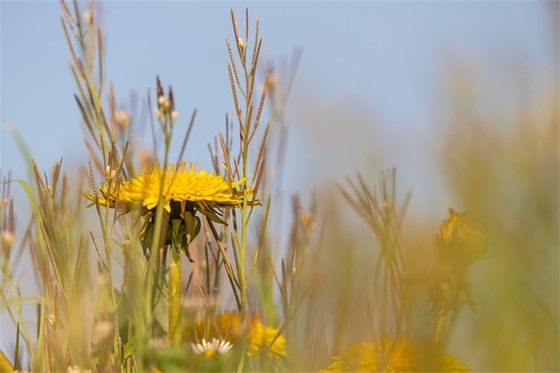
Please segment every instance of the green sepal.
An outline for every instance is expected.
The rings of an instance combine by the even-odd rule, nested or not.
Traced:
[[[140,237],[141,244],[145,257],[149,257],[149,255],[148,250],[149,250],[151,246],[151,242],[153,241],[154,225],[152,224],[148,224],[144,229]]]
[[[203,209],[199,209],[200,212],[209,219],[214,222],[220,224],[227,225],[227,222],[220,218],[214,211],[210,210]]]
[[[172,227],[171,236],[171,243],[173,249],[180,252],[185,243],[185,237],[186,235],[185,228],[182,224],[182,219],[172,219],[171,222]]]
[[[183,214],[183,219],[172,219],[172,235],[171,240],[173,249],[179,252],[184,252],[190,262],[194,262],[188,249],[188,246],[200,232],[201,225],[199,217],[194,216],[190,211],[185,211]]]
[[[184,216],[183,214],[183,219],[185,223],[186,237],[188,238],[187,243],[191,243],[198,235],[201,229],[201,223],[199,218],[195,215],[189,211],[185,211]]]

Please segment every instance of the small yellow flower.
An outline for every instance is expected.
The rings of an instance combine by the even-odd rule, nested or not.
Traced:
[[[441,354],[434,348],[425,348],[430,344],[423,344],[413,343],[409,340],[405,338],[399,338],[397,339],[390,339],[385,342],[385,347],[382,352],[377,348],[376,344],[369,342],[362,342],[348,347],[338,356],[332,358],[332,362],[327,368],[320,371],[320,373],[359,372],[374,372],[380,370],[387,372],[427,371],[456,372],[466,372],[470,370],[466,365],[459,363],[457,356]],[[385,360],[384,367],[378,366],[378,359],[380,356]]]
[[[247,345],[247,355],[252,356],[259,352],[268,350],[268,355],[272,357],[283,357],[287,356],[285,349],[286,342],[284,337],[280,336],[274,340],[277,333],[278,329],[262,324],[258,315],[253,315],[242,320],[238,313],[225,312],[213,318],[219,331],[216,331],[213,321],[210,321],[209,334],[206,338],[213,337],[218,337],[237,345]],[[187,340],[194,340],[196,336],[204,335],[205,328],[206,324],[204,320],[199,320],[193,324],[186,324],[184,331]]]

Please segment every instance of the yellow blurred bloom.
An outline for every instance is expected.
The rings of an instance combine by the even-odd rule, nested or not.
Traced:
[[[487,234],[484,228],[465,213],[458,213],[450,207],[448,217],[441,224],[436,235],[436,258],[435,271],[437,280],[431,288],[430,293],[432,311],[444,317],[441,313],[450,310],[457,312],[465,304],[475,306],[471,296],[470,286],[467,280],[467,273],[470,265],[484,256],[486,252],[487,242]],[[438,338],[444,329],[439,329]]]
[[[437,233],[437,240],[438,254],[449,263],[454,265],[466,267],[482,257],[486,253],[487,239],[487,235],[482,226],[473,220],[465,213],[457,213],[450,207],[448,217],[441,224]]]
[[[109,192],[103,184],[100,189],[101,194],[97,198],[98,202],[102,205],[130,210],[137,206],[142,206],[149,210],[155,209],[160,199],[161,195],[164,199],[164,207],[167,212],[171,212],[171,202],[191,202],[201,209],[206,210],[218,207],[228,207],[241,205],[243,201],[243,194],[232,189],[243,183],[246,179],[239,180],[230,184],[221,176],[202,170],[195,170],[196,165],[192,164],[187,168],[186,161],[179,164],[168,164],[165,170],[157,166],[153,167],[139,176],[123,182],[115,192]],[[91,194],[85,193],[86,198],[95,201],[96,197]]]
[[[274,338],[278,332],[278,329],[262,324],[258,315],[247,316],[243,321],[238,313],[225,312],[214,317],[215,324],[210,320],[207,336],[204,331],[205,331],[206,324],[205,320],[198,320],[193,324],[188,322],[184,329],[185,339],[190,341],[203,336],[207,339],[216,337],[230,342],[234,345],[247,345],[247,355],[252,356],[259,352],[268,350],[268,355],[272,357],[283,357],[287,356],[285,349],[286,342],[284,337],[280,336],[274,340]],[[216,332],[216,325],[218,329]]]
[[[340,356],[332,357],[332,362],[327,368],[320,371],[320,373],[355,372],[374,372],[380,370],[387,372],[427,371],[456,372],[466,372],[470,370],[466,365],[459,363],[457,356],[441,354],[436,349],[430,348],[425,348],[430,344],[415,344],[404,338],[400,338],[396,340],[389,340],[385,342],[385,347],[382,355],[375,343],[367,342],[363,342],[350,346],[343,351]],[[378,360],[379,356],[383,356],[385,361],[384,367],[378,366]]]

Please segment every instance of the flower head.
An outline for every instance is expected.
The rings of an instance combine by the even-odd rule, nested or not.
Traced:
[[[188,244],[199,234],[201,223],[195,213],[200,212],[214,222],[225,224],[221,217],[220,208],[229,207],[239,207],[244,201],[244,197],[248,199],[247,203],[252,205],[260,203],[254,197],[254,189],[239,191],[235,189],[246,181],[246,178],[233,182],[227,182],[222,176],[202,170],[196,170],[196,164],[191,164],[188,168],[185,162],[177,164],[169,164],[163,169],[157,166],[152,167],[136,177],[123,182],[118,188],[111,189],[102,183],[99,194],[84,193],[85,197],[102,205],[123,210],[127,212],[132,210],[141,211],[143,215],[152,217],[158,203],[162,200],[164,209],[168,213],[166,218],[169,225],[168,235],[165,239],[166,244],[174,242],[175,247],[181,247],[192,262],[188,249]],[[150,218],[141,237],[144,249],[150,247],[153,230],[153,219]],[[171,237],[172,228],[177,228]]]
[[[426,371],[459,372],[465,372],[469,371],[467,366],[458,362],[457,356],[441,354],[429,344],[423,344],[413,343],[409,340],[404,338],[388,339],[385,343],[385,347],[381,350],[375,343],[365,342],[349,346],[348,348],[341,352],[340,356],[333,357],[330,365],[319,373],[350,372],[371,372],[380,370],[387,372]],[[380,367],[378,361],[380,357],[384,360],[384,367]]]
[[[213,338],[211,342],[207,342],[203,337],[202,342],[197,344],[191,343],[191,347],[194,352],[203,356],[207,358],[211,358],[217,354],[224,354],[228,352],[232,349],[233,345],[228,341],[224,340],[220,340]]]
[[[249,316],[244,319],[237,313],[226,312],[216,316],[210,326],[210,336],[216,336],[228,341],[236,345],[243,345],[247,346],[247,353],[250,357],[259,352],[268,351],[268,355],[272,357],[283,357],[287,356],[285,349],[286,340],[283,336],[276,337],[279,329],[266,325],[262,324],[258,315]],[[184,330],[186,338],[192,340],[195,335],[203,335],[205,328],[205,324],[204,320],[198,320],[194,324],[186,325]]]
[[[191,164],[188,168],[185,161],[177,165],[173,164],[168,165],[165,169],[155,166],[137,177],[123,182],[115,192],[110,192],[103,184],[100,189],[101,193],[97,198],[100,204],[108,206],[130,210],[139,205],[151,210],[157,206],[161,196],[163,197],[165,211],[171,212],[171,202],[191,202],[203,209],[210,209],[218,207],[228,207],[240,205],[243,201],[243,195],[233,189],[243,183],[247,179],[242,179],[231,184],[224,180],[222,176],[202,170],[195,170],[196,164]],[[94,201],[96,197],[90,194],[85,194],[86,198]]]

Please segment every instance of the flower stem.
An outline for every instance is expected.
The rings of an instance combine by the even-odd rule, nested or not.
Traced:
[[[179,345],[181,341],[181,307],[180,309],[181,301],[181,259],[182,255],[181,252],[172,247],[170,250],[169,301],[169,340],[171,345]]]
[[[246,279],[245,266],[246,242],[247,214],[247,200],[244,198],[243,204],[241,210],[241,244],[239,248],[240,264],[240,293],[241,303],[240,314],[243,319],[246,313],[246,291],[247,283],[248,279]]]
[[[441,308],[438,312],[435,329],[434,338],[434,342],[438,344],[442,343],[444,337],[445,329],[447,322],[447,316],[448,312],[445,308]]]

